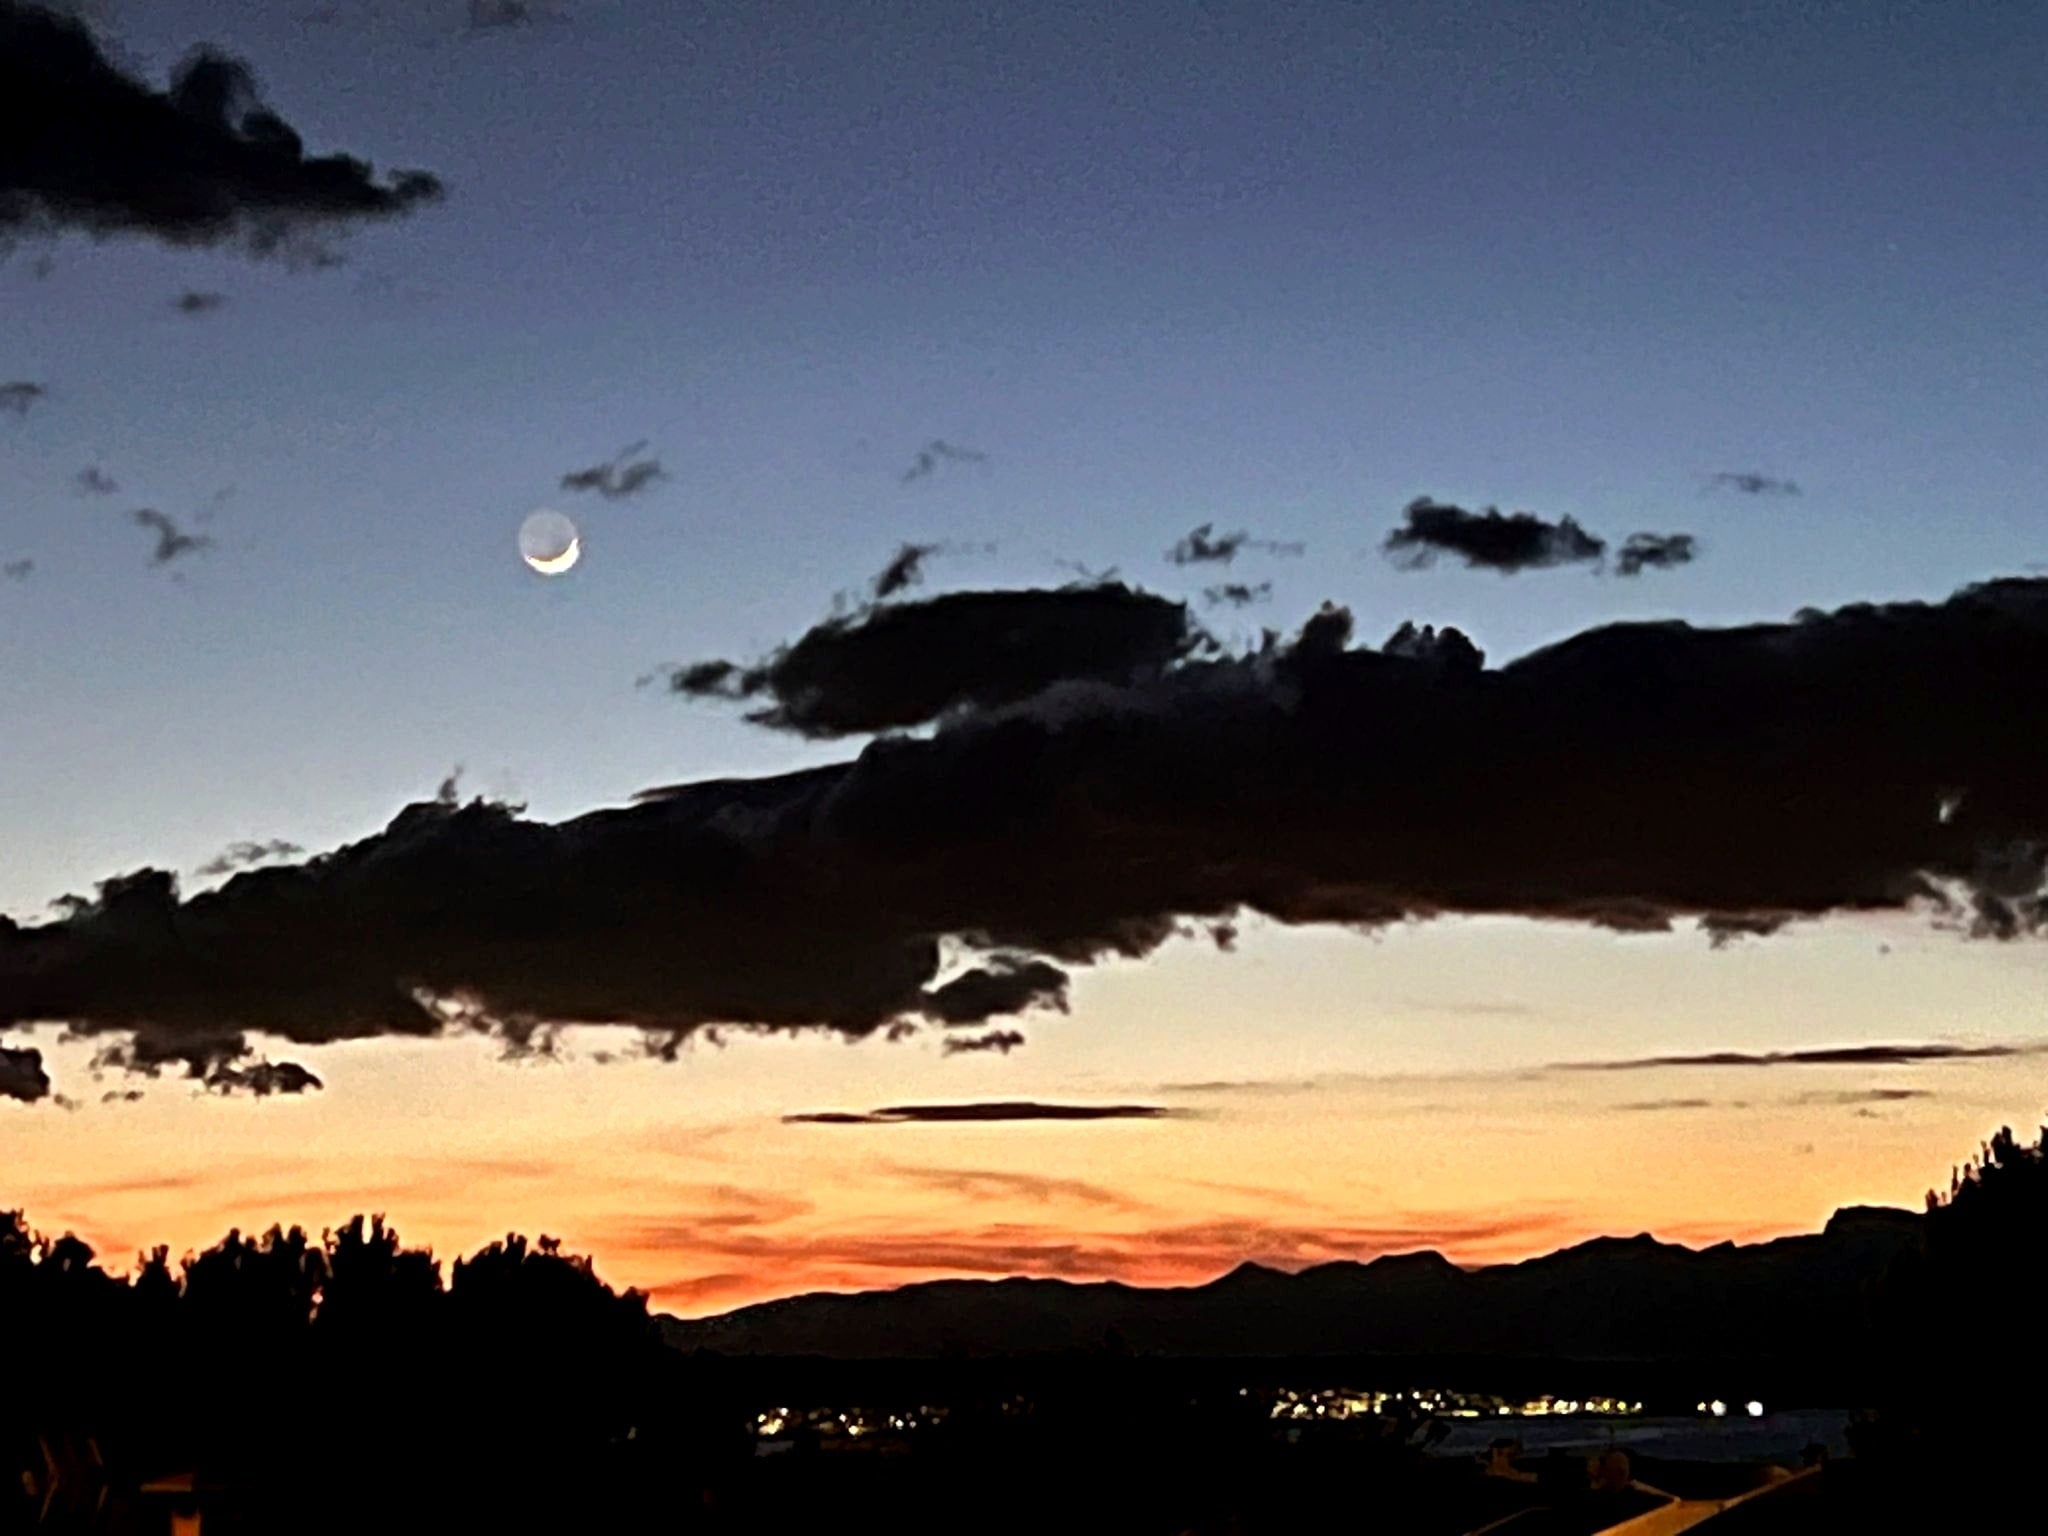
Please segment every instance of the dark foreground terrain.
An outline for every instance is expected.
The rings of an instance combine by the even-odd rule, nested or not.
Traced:
[[[206,1531],[531,1530],[1272,1531],[1339,1523],[1390,1532],[1460,1532],[1524,1511],[1509,1532],[1600,1530],[1630,1510],[1646,1478],[1599,1454],[1493,1455],[1431,1455],[1457,1425],[1555,1409],[1614,1421],[1721,1400],[1722,1415],[1808,1404],[1861,1408],[1848,1458],[1740,1511],[1747,1530],[1798,1517],[1800,1529],[1939,1530],[2027,1485],[2043,1421],[2041,1371],[2048,1354],[2048,1155],[2001,1132],[1920,1218],[1858,1216],[1813,1239],[1696,1254],[1638,1243],[1595,1244],[1515,1267],[1505,1283],[1403,1262],[1284,1275],[1244,1270],[1192,1293],[1030,1285],[922,1288],[856,1303],[792,1303],[771,1317],[940,1317],[943,1331],[975,1315],[998,1329],[877,1360],[871,1330],[834,1358],[753,1353],[677,1346],[636,1293],[615,1294],[583,1259],[514,1236],[443,1268],[375,1220],[311,1238],[296,1229],[228,1239],[175,1265],[158,1249],[127,1278],[106,1273],[83,1242],[37,1235],[18,1214],[0,1215],[0,1530],[168,1532],[175,1510],[199,1510]],[[1421,1341],[1408,1351],[1339,1351],[1359,1339]],[[1015,1309],[1059,1301],[1034,1333]]]

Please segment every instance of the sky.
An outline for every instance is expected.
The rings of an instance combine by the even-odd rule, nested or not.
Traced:
[[[0,909],[24,930],[67,921],[53,900],[148,866],[202,892],[223,849],[283,839],[279,864],[372,837],[443,784],[560,824],[657,787],[851,762],[875,730],[818,739],[667,685],[672,663],[765,658],[862,594],[902,544],[935,544],[906,600],[1117,578],[1178,601],[1235,656],[1339,603],[1368,647],[1408,621],[1458,627],[1497,667],[1615,621],[1783,625],[1802,609],[1922,601],[2041,569],[2048,131],[2048,13],[2025,5],[1156,4],[1092,6],[537,4],[108,0],[82,9],[116,70],[156,91],[199,43],[238,57],[306,148],[434,174],[442,195],[362,200],[310,243],[256,253],[246,232],[24,224],[0,271],[0,392]],[[57,1093],[0,1106],[0,1201],[120,1255],[282,1219],[320,1226],[367,1207],[450,1254],[512,1229],[552,1231],[683,1313],[807,1289],[1009,1271],[1186,1283],[1250,1257],[1291,1264],[1428,1246],[1477,1263],[1644,1229],[1692,1243],[1814,1229],[1840,1204],[1913,1203],[1996,1125],[2041,1113],[2048,958],[1873,899],[1786,897],[1807,921],[1717,946],[1690,924],[1635,934],[1461,887],[1388,922],[1245,897],[1228,949],[1202,929],[1230,903],[1176,909],[1188,931],[1111,954],[1040,946],[1068,974],[1018,1025],[1026,1044],[962,1052],[945,1026],[706,1031],[694,1013],[666,1062],[617,1024],[582,1024],[504,1061],[526,1028],[252,1030],[254,1059],[301,1062],[321,1090],[248,1094],[92,1058],[194,1003],[149,987],[49,1012],[27,967],[0,956],[5,1045],[39,1050]],[[1009,1101],[1156,1110],[1105,1120],[815,1124],[798,1113]],[[1604,558],[1475,562],[1485,507],[1590,529]],[[1560,1064],[1878,1044],[1962,1046],[2005,1054],[1559,1070]],[[516,530],[543,505],[579,521],[583,558],[554,580],[521,565]],[[1551,748],[1540,727],[1467,768],[1511,799]],[[1464,511],[1420,562],[1382,547],[1420,496]],[[570,926],[525,937],[565,977],[615,958]],[[655,459],[662,471],[625,495],[564,488],[565,474]],[[1691,536],[1681,556],[1624,577],[1615,557],[1632,533]],[[1168,557],[1202,526],[1250,537],[1227,563]],[[1686,791],[1740,805],[1745,782],[1708,776]],[[1678,915],[1737,909],[1658,887]]]

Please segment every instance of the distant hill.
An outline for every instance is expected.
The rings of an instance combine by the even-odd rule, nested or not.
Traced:
[[[660,1319],[665,1335],[675,1347],[733,1355],[865,1360],[1015,1357],[1098,1349],[1112,1336],[1137,1355],[1195,1358],[1410,1355],[1634,1361],[1721,1357],[1807,1361],[1853,1352],[1870,1314],[1872,1294],[1896,1256],[1918,1242],[1924,1218],[1905,1210],[1859,1207],[1838,1211],[1820,1234],[1695,1250],[1644,1236],[1596,1239],[1520,1263],[1463,1269],[1433,1251],[1320,1265],[1292,1274],[1248,1263],[1203,1286],[1163,1288],[1039,1279],[945,1280],[868,1293],[802,1295],[700,1320]]]

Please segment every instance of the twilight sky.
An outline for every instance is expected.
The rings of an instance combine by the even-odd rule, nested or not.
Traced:
[[[660,786],[848,762],[868,733],[815,741],[639,680],[669,663],[764,657],[858,594],[906,540],[942,545],[903,598],[1068,584],[1079,566],[1177,600],[1235,651],[1339,602],[1372,647],[1404,621],[1458,626],[1498,666],[1614,620],[1781,624],[1803,607],[1928,601],[2044,562],[2048,14],[2025,4],[1639,6],[1496,4],[732,5],[590,0],[477,30],[464,2],[109,0],[87,9],[117,67],[158,89],[196,43],[237,55],[307,147],[440,176],[446,194],[336,234],[337,265],[129,235],[29,231],[0,266],[0,912],[32,929],[58,897],[148,865],[204,890],[200,867],[244,840],[322,851],[373,836],[462,764],[460,786],[556,824]],[[259,1097],[90,1066],[94,1051],[194,1005],[121,936],[81,941],[87,985],[46,1008],[30,964],[0,956],[0,1025],[79,1109],[0,1096],[0,1201],[111,1250],[371,1207],[448,1250],[518,1227],[551,1230],[684,1312],[810,1287],[1016,1271],[1199,1280],[1247,1256],[1289,1263],[1423,1246],[1487,1260],[1616,1230],[1702,1241],[1808,1228],[1851,1201],[1911,1202],[1994,1125],[2041,1111],[2048,960],[2037,939],[1975,940],[1898,909],[1832,916],[1715,949],[1689,920],[1654,935],[1566,921],[1550,893],[1477,896],[1463,868],[1402,909],[1474,913],[1353,931],[1360,908],[1244,917],[1231,953],[1199,932],[1096,964],[1043,944],[1072,974],[1067,1011],[976,1019],[1029,1036],[1022,1048],[946,1053],[962,1033],[689,1037],[672,1063],[642,1058],[630,1028],[572,1028],[554,1060],[503,1062],[500,1038],[251,1028],[258,1054],[310,1067],[322,1091]],[[1503,571],[1381,552],[1415,497],[1575,520],[1609,557]],[[1144,1105],[1173,1114],[1089,1121],[812,1124],[783,1115],[981,1101]],[[1873,1044],[1959,1044],[1994,1054],[1553,1069],[1559,1064]],[[1882,906],[1863,889],[1722,900],[1662,876],[1638,894],[1679,915]],[[584,560],[552,582],[518,564],[517,525],[544,504],[582,523]],[[2003,837],[2048,833],[1997,762],[1943,779]],[[1507,804],[1545,776],[1545,730],[1489,737],[1476,775]],[[619,957],[541,933],[522,998],[566,996]],[[640,442],[664,472],[627,495],[560,485]],[[1623,577],[1613,557],[1631,533],[1692,534],[1693,559]],[[1868,796],[1853,772],[1800,803],[1859,838]],[[1732,749],[1683,788],[1724,807],[1757,790]],[[1230,561],[1174,563],[1167,551],[1200,525],[1252,536]],[[1264,883],[1170,911],[1277,910]],[[1975,711],[1927,722],[1972,767]],[[1201,595],[1224,581],[1271,591],[1242,609]],[[326,1005],[294,980],[273,1017]],[[1975,655],[1944,630],[1926,655]]]

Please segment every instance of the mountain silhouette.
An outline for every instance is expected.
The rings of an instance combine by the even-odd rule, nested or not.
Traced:
[[[1204,1285],[1168,1288],[1030,1278],[932,1281],[884,1291],[798,1295],[699,1320],[659,1319],[664,1335],[675,1347],[721,1354],[862,1360],[1024,1356],[1093,1350],[1111,1336],[1137,1354],[1173,1357],[1421,1356],[1638,1361],[1715,1358],[1816,1362],[1853,1353],[1871,1322],[1875,1294],[1898,1257],[1919,1242],[1925,1218],[1907,1210],[1854,1206],[1838,1211],[1820,1234],[1694,1249],[1644,1236],[1594,1239],[1530,1260],[1467,1269],[1429,1251],[1323,1264],[1291,1273],[1249,1262]]]

